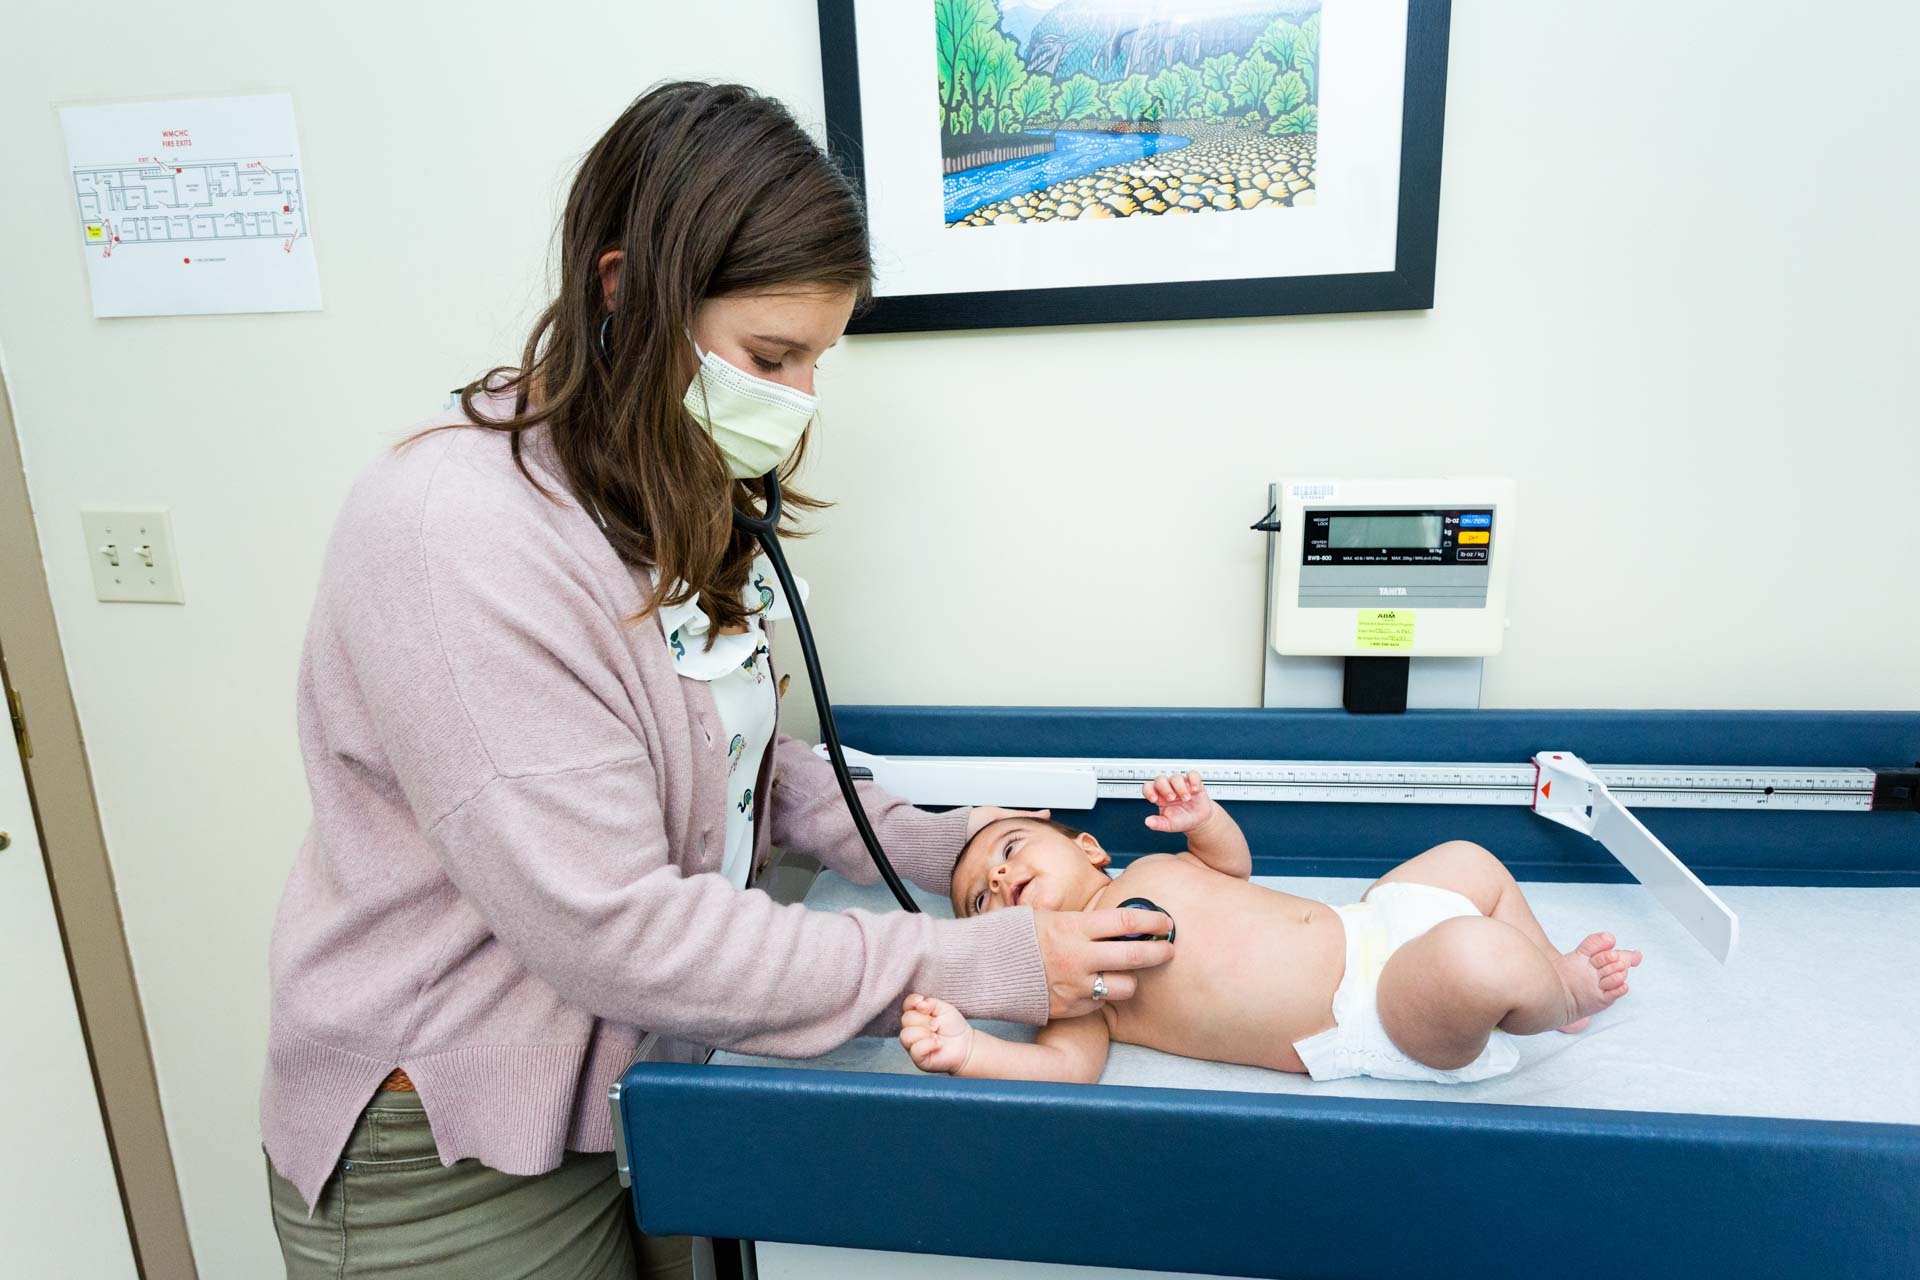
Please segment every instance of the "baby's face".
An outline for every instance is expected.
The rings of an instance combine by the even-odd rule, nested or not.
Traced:
[[[1039,820],[1015,817],[992,822],[972,838],[955,867],[950,896],[957,917],[970,917],[1017,905],[1050,910],[1081,910],[1108,881],[1102,870],[1111,860],[1090,834],[1075,839]]]

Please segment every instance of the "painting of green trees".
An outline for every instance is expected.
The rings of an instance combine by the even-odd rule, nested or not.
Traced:
[[[1098,124],[1127,125],[1183,120],[1261,129],[1272,134],[1316,133],[1319,100],[1321,19],[1318,0],[1249,0],[1236,8],[1215,3],[1198,6],[1200,16],[1191,16],[1174,0],[933,0],[939,110],[942,130],[949,135],[986,135]]]
[[[1317,185],[1322,43],[1321,0],[932,0],[945,212],[950,227],[1299,207],[1314,203]]]

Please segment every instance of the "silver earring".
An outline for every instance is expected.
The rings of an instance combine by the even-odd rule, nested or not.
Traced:
[[[599,349],[603,359],[611,365],[611,358],[608,346],[608,331],[613,318],[613,314],[610,310],[604,318],[599,330],[598,339]]]

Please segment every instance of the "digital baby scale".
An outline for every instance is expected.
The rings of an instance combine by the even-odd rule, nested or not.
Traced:
[[[1508,576],[1515,526],[1514,486],[1509,479],[1298,480],[1272,485],[1269,516],[1254,527],[1269,534],[1266,706],[1344,705],[1352,711],[1398,711],[1410,706],[1478,706],[1481,658],[1500,652],[1504,641]]]

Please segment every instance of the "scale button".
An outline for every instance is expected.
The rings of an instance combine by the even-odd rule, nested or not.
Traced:
[[[1490,533],[1484,530],[1473,531],[1464,529],[1458,536],[1458,543],[1463,546],[1474,545],[1487,545],[1490,540]]]
[[[1491,513],[1476,513],[1474,514],[1463,514],[1460,518],[1460,524],[1463,529],[1490,529],[1492,521]]]

